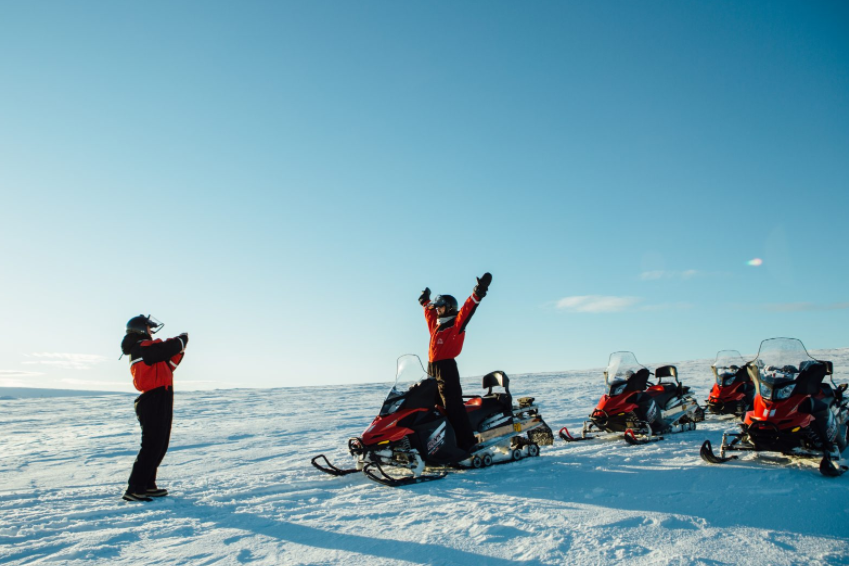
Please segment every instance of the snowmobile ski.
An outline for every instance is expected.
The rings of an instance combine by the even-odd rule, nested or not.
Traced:
[[[841,465],[833,461],[829,456],[825,456],[820,463],[819,469],[822,475],[829,477],[840,477],[848,470],[847,466]]]
[[[359,472],[359,470],[355,468],[345,469],[341,469],[332,464],[325,455],[321,454],[311,459],[311,463],[313,466],[321,471],[334,476],[343,476]],[[324,464],[319,463],[320,459]]]
[[[625,431],[624,436],[625,441],[630,445],[638,445],[647,444],[651,442],[657,441],[664,440],[664,436],[659,436],[643,435],[637,436],[633,430],[629,428]]]
[[[739,458],[735,455],[733,455],[728,457],[718,456],[713,452],[711,443],[709,440],[705,440],[700,450],[700,457],[706,462],[713,464],[720,464]]]
[[[413,476],[407,476],[399,478],[393,477],[387,474],[383,469],[378,462],[369,462],[364,467],[362,471],[365,476],[371,480],[386,486],[393,487],[399,487],[412,485],[443,479],[448,474],[442,473]]]
[[[585,440],[589,440],[595,438],[595,436],[586,436],[576,437],[572,436],[567,427],[563,426],[559,432],[559,437],[563,440],[567,442],[576,442]]]

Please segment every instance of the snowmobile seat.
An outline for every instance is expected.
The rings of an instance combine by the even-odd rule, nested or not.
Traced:
[[[654,386],[648,390],[650,395],[661,409],[665,409],[672,399],[680,397],[679,392],[679,388],[674,384],[665,383]]]
[[[484,395],[484,399],[489,398],[493,398],[498,399],[505,407],[512,408],[512,396],[509,390],[509,377],[502,371],[494,371],[484,376],[482,380],[482,388],[488,389],[487,393]],[[505,393],[493,393],[493,387],[502,387]]]

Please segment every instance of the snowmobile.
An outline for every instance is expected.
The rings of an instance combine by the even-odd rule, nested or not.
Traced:
[[[819,469],[823,475],[832,477],[841,475],[848,469],[837,462],[849,443],[849,431],[846,424],[849,419],[849,400],[846,395],[847,384],[836,385],[833,380],[833,363],[812,358],[800,340],[793,338],[773,338],[762,341],[756,360],[748,363],[746,368],[757,389],[752,410],[747,412],[739,433],[723,433],[719,456],[714,454],[710,441],[706,440],[701,447],[700,456],[709,463],[723,463],[737,458],[736,454],[726,457],[727,451],[779,452],[785,455],[806,458],[821,458]],[[824,382],[826,376],[831,376],[830,383]]]
[[[623,433],[628,444],[640,444],[663,439],[660,435],[696,429],[696,422],[704,420],[704,411],[689,393],[689,388],[680,383],[676,366],[670,365],[659,367],[653,372],[639,363],[632,352],[614,352],[610,357],[604,376],[607,391],[591,414],[589,420],[584,422],[580,438],[573,437],[565,426],[558,434],[565,441],[570,442],[595,438],[588,434],[594,429],[609,433]],[[650,375],[656,376],[656,384],[649,381]]]
[[[751,410],[755,391],[755,387],[746,368],[747,362],[737,350],[723,350],[718,352],[715,361],[711,367],[715,378],[715,382],[706,401],[707,411],[713,414],[724,415],[732,414],[742,418],[747,411]]]
[[[444,478],[448,468],[479,468],[539,455],[541,445],[553,445],[553,434],[540,415],[532,397],[522,397],[514,401],[509,389],[509,377],[502,371],[491,372],[483,377],[482,384],[486,394],[464,396],[466,410],[478,443],[469,451],[461,449],[457,443],[454,430],[440,405],[436,380],[425,372],[417,355],[408,354],[398,358],[396,380],[385,400],[378,415],[362,435],[348,439],[348,453],[356,459],[356,468],[338,469],[322,453],[310,461],[318,469],[329,474],[339,476],[362,471],[369,479],[388,486],[409,485]],[[402,476],[390,475],[389,471],[402,471]]]

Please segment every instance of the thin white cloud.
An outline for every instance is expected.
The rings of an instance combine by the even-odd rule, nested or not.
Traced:
[[[556,308],[573,312],[601,313],[612,312],[623,312],[643,300],[638,297],[624,297],[610,296],[588,295],[586,296],[573,296],[563,298],[557,301]]]
[[[28,377],[33,376],[44,375],[43,373],[37,372],[31,372],[16,370],[0,370],[0,378],[11,377]]]
[[[32,385],[30,379],[38,376],[45,375],[42,373],[17,370],[0,370],[0,387],[24,387]]]
[[[43,365],[82,370],[90,369],[94,365],[101,363],[107,360],[104,356],[88,354],[60,353],[45,353],[40,353],[24,354],[24,357],[31,359],[22,363],[28,365]]]
[[[800,302],[796,303],[784,303],[768,304],[764,306],[764,309],[775,312],[792,312],[815,311],[828,311],[849,309],[849,302],[822,304],[818,304],[807,302]]]

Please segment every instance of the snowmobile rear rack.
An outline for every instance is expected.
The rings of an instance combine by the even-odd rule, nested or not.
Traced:
[[[393,477],[387,474],[378,462],[369,462],[362,470],[366,477],[380,484],[391,487],[398,487],[412,485],[442,479],[448,474],[443,473],[415,476],[408,476],[400,478]]]
[[[321,471],[334,476],[343,476],[358,472],[359,470],[355,468],[345,469],[341,469],[332,464],[325,455],[321,454],[311,459],[311,464],[316,468]],[[323,464],[318,462],[323,460]]]

